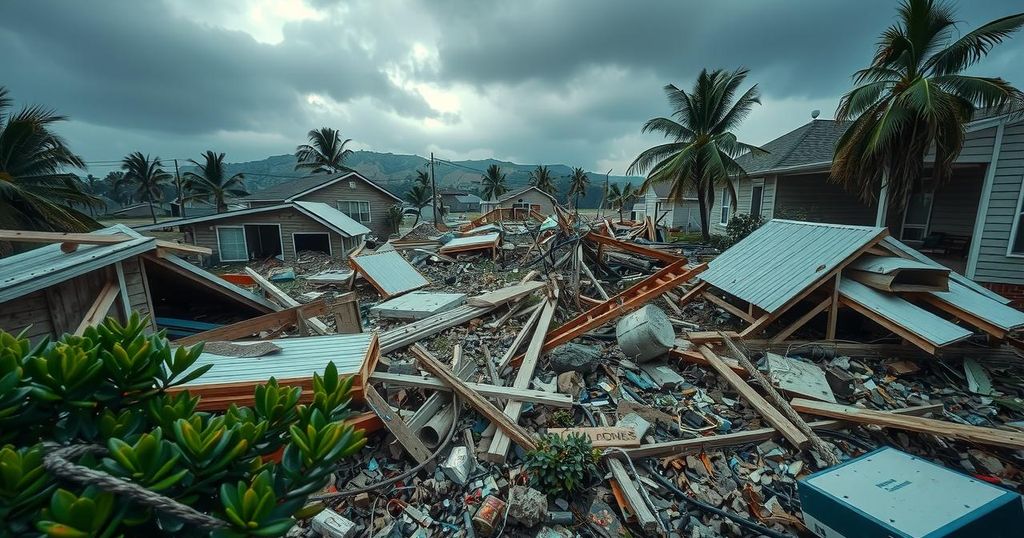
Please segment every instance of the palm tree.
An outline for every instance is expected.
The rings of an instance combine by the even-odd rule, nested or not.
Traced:
[[[500,167],[496,164],[489,165],[481,179],[481,194],[483,199],[488,200],[496,199],[508,191],[506,183],[506,174],[501,171]]]
[[[733,102],[736,93],[749,72],[743,68],[730,72],[722,70],[701,71],[691,91],[682,90],[671,84],[665,86],[666,95],[673,110],[671,116],[649,119],[642,128],[642,133],[659,132],[671,141],[643,151],[628,168],[627,174],[648,174],[639,191],[644,192],[654,184],[667,183],[671,185],[668,196],[670,201],[680,201],[689,190],[697,192],[704,241],[710,239],[710,210],[713,205],[716,185],[723,184],[732,191],[730,176],[741,176],[746,173],[733,159],[746,152],[766,152],[762,148],[739,142],[733,131],[749,113],[754,104],[761,104],[756,83]],[[737,199],[733,191],[732,200]]]
[[[430,188],[431,182],[429,174],[422,170],[417,170],[417,175],[415,179],[415,184],[421,185],[425,188]]]
[[[345,160],[351,156],[352,151],[345,147],[352,139],[342,139],[339,131],[328,127],[310,130],[307,135],[310,144],[299,145],[296,149],[297,164],[295,166],[295,170],[307,169],[315,173],[334,173],[349,170],[344,164]]]
[[[244,184],[244,174],[238,173],[227,178],[223,164],[225,153],[218,153],[208,150],[203,155],[204,161],[203,165],[190,158],[190,162],[197,166],[201,173],[188,172],[184,174],[186,190],[190,192],[190,197],[202,199],[214,203],[218,213],[227,209],[226,198],[230,196],[242,196],[248,194]]]
[[[933,0],[906,0],[898,7],[898,22],[883,32],[870,66],[853,74],[856,87],[841,99],[836,115],[838,121],[854,120],[838,143],[831,170],[831,178],[870,203],[884,187],[888,199],[899,211],[904,210],[913,192],[920,188],[926,153],[935,152],[933,175],[937,182],[950,178],[953,163],[962,148],[965,134],[965,125],[979,108],[1017,108],[1024,104],[1024,94],[1001,78],[963,75],[963,71],[985,57],[990,50],[1024,25],[1024,14],[1016,14],[992,21],[955,39],[956,21],[951,5]]]
[[[432,198],[430,192],[427,187],[416,183],[406,194],[406,200],[409,204],[417,209],[416,219],[413,226],[417,225],[421,217],[422,209],[431,203]]]
[[[613,210],[617,210],[620,216],[620,222],[623,222],[623,212],[624,208],[638,193],[631,183],[626,183],[621,187],[617,184],[611,184],[606,195],[606,202]]]
[[[132,202],[132,198],[131,193],[123,190],[127,183],[124,179],[124,173],[120,171],[110,171],[103,179],[109,197],[120,204],[122,207]]]
[[[144,156],[141,152],[137,151],[123,158],[121,168],[125,171],[124,181],[135,187],[136,196],[141,200],[148,202],[154,224],[157,223],[154,206],[154,202],[163,199],[163,192],[161,187],[169,182],[172,176],[162,169],[162,164],[159,157],[150,158],[148,154]]]
[[[548,167],[541,165],[529,173],[529,185],[533,186],[546,193],[552,195],[556,195],[557,191],[553,181],[554,179]]]
[[[572,170],[569,180],[569,187],[567,197],[571,197],[575,196],[574,205],[577,212],[578,212],[579,199],[580,195],[585,195],[588,186],[590,182],[589,176],[587,174],[581,167],[577,167]]]
[[[0,86],[0,228],[52,231],[83,232],[98,228],[99,223],[71,206],[93,206],[99,203],[97,198],[84,191],[80,182],[65,170],[74,168],[84,169],[85,165],[82,159],[70,150],[64,139],[50,130],[50,125],[68,119],[40,106],[26,106],[16,113],[9,111],[12,102],[5,87]]]

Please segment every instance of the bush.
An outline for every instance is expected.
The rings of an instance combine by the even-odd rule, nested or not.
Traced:
[[[540,439],[535,450],[527,452],[525,462],[527,471],[530,476],[531,486],[540,490],[549,495],[571,494],[588,483],[596,471],[601,452],[593,448],[590,439],[582,434],[570,434],[565,437],[549,434]]]
[[[747,214],[737,214],[729,220],[726,228],[727,236],[731,246],[735,244],[748,236],[754,231],[764,224],[765,220],[760,214],[753,215]]]
[[[183,391],[171,396],[167,390],[202,376],[209,366],[186,373],[200,355],[203,346],[171,348],[163,333],[144,335],[148,322],[135,315],[123,326],[112,318],[85,331],[83,336],[66,335],[56,341],[31,346],[28,339],[0,332],[0,535],[25,536],[35,530],[54,537],[184,534],[212,533],[217,536],[281,536],[293,525],[310,495],[328,484],[334,462],[359,450],[366,443],[362,432],[342,423],[347,416],[352,377],[341,378],[333,364],[313,379],[313,402],[298,405],[301,388],[279,386],[275,379],[256,387],[254,407],[230,406],[224,414],[195,412],[200,398]],[[175,501],[200,512],[191,519],[167,512],[162,505]],[[129,489],[134,486],[162,496],[155,508]],[[87,475],[101,472],[126,484],[117,488],[90,479]]]

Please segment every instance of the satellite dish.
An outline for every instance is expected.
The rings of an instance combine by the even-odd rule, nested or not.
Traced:
[[[814,109],[813,111],[812,109],[811,115],[812,119],[817,119],[820,114],[820,110],[816,109]]]

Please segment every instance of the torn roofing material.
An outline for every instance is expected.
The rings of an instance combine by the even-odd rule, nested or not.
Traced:
[[[397,251],[387,251],[389,252],[363,255],[351,258],[350,263],[354,269],[365,277],[386,299],[429,285],[429,281],[421,274]]]
[[[923,263],[931,265],[935,267],[943,268],[943,266],[923,254],[890,236],[885,238],[882,243],[886,247],[903,256],[912,258]],[[1010,300],[988,289],[960,274],[951,271],[949,277],[951,281],[955,281],[963,286],[1002,304],[1006,305],[1010,303]]]
[[[43,246],[12,256],[0,259],[0,299],[2,303],[146,252],[157,249],[155,239],[143,236],[126,226],[118,224],[92,233],[102,235],[124,234],[131,237],[126,241],[110,244],[93,245],[81,244],[74,252],[65,252],[61,250],[61,244],[56,243]]]
[[[189,274],[203,282],[216,291],[229,296],[233,296],[251,304],[258,310],[262,310],[266,312],[273,312],[281,308],[262,296],[240,287],[175,255],[167,254],[159,258],[151,258],[149,261],[163,265],[176,272]]]
[[[842,278],[839,290],[844,302],[866,314],[870,312],[919,337],[935,348],[951,344],[970,337],[972,332],[948,321],[907,301],[895,294],[878,291],[853,280]]]
[[[700,279],[717,288],[772,313],[825,277],[834,269],[847,262],[857,253],[882,239],[887,233],[886,228],[815,223],[773,219],[711,261],[706,271],[699,275]]]
[[[484,234],[455,238],[444,245],[438,252],[444,253],[487,248],[493,248],[500,239],[500,233],[494,232]]]
[[[327,204],[320,202],[295,201],[293,203],[299,210],[318,221],[325,224],[350,237],[355,237],[370,233],[370,229],[350,217],[344,213]]]

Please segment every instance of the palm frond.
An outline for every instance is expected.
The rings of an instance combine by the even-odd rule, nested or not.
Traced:
[[[995,46],[1003,42],[1024,25],[1024,13],[1019,13],[991,21],[964,35],[941,51],[932,55],[925,65],[925,69],[935,75],[946,75],[960,72],[984,58]]]

